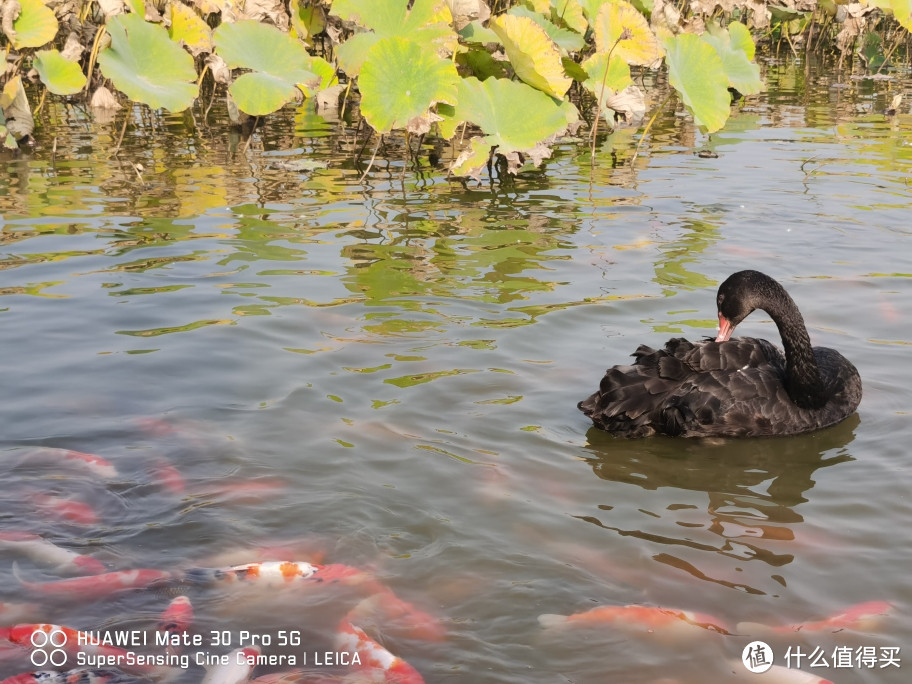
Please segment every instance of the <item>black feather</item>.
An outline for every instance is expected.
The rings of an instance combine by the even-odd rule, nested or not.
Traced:
[[[718,290],[719,314],[734,326],[756,308],[766,310],[776,323],[782,336],[785,354],[765,339],[741,338],[719,342],[709,339],[695,344],[679,337],[668,341],[661,351],[642,345],[634,353],[634,365],[610,367],[603,378],[599,390],[577,405],[598,427],[622,437],[643,437],[658,433],[673,436],[765,436],[798,434],[837,424],[855,411],[862,397],[861,380],[855,367],[835,350],[812,346],[798,308],[779,283],[755,271],[744,271],[731,276]]]

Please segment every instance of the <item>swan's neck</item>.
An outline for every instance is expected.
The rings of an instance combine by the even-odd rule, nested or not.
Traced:
[[[771,317],[776,324],[780,334],[786,359],[786,378],[785,387],[792,401],[801,408],[814,409],[821,407],[827,402],[819,370],[812,348],[808,332],[800,312],[794,302],[784,289],[780,289],[782,296],[775,303],[763,308]]]

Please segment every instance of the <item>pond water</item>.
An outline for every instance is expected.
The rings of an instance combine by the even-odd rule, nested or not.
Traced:
[[[768,92],[744,105],[723,131],[706,140],[682,117],[669,112],[632,166],[634,135],[624,131],[604,140],[592,165],[586,144],[565,143],[546,166],[507,185],[461,186],[436,168],[417,174],[398,163],[377,163],[363,183],[351,160],[360,145],[310,114],[271,118],[248,149],[220,131],[189,132],[182,117],[157,119],[130,134],[119,157],[108,157],[120,125],[92,123],[65,109],[51,109],[32,154],[0,162],[0,408],[4,427],[0,444],[0,533],[29,533],[103,562],[110,570],[214,567],[275,558],[347,564],[371,574],[361,582],[287,589],[230,583],[154,587],[94,598],[83,591],[56,593],[19,584],[52,581],[58,573],[14,544],[0,548],[0,603],[27,603],[25,622],[50,622],[86,630],[151,630],[175,592],[190,596],[203,645],[184,652],[227,653],[249,632],[272,641],[263,652],[296,656],[308,675],[345,676],[345,664],[319,664],[317,654],[336,651],[337,622],[354,608],[369,635],[416,668],[428,683],[722,683],[747,679],[740,653],[756,637],[770,643],[778,666],[792,665],[840,684],[907,682],[912,667],[910,458],[904,441],[912,436],[912,115],[878,115],[902,83],[831,79],[791,66],[767,66]],[[801,308],[815,344],[837,348],[859,368],[866,392],[856,416],[831,429],[800,437],[759,440],[616,440],[594,429],[575,404],[595,389],[606,367],[625,362],[636,346],[715,334],[717,283],[743,267],[761,270],[782,281]],[[731,633],[691,626],[653,629],[634,619],[544,628],[537,618],[633,604],[706,613]],[[890,602],[890,614],[857,624],[778,633],[759,627],[817,622],[867,600]],[[70,449],[104,456],[118,469],[113,479],[86,472],[51,449]],[[0,648],[0,675],[30,670],[26,653]],[[758,311],[738,331],[779,341],[772,322]],[[390,611],[368,601],[380,582],[402,600]],[[177,678],[200,682],[204,670],[192,663]],[[282,631],[300,633],[301,644],[280,646]],[[75,514],[53,498],[72,499]]]

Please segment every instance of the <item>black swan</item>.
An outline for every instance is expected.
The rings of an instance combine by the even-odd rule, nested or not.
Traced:
[[[686,437],[795,435],[834,425],[854,413],[862,397],[862,384],[856,368],[836,350],[811,346],[808,332],[796,304],[781,285],[763,273],[748,269],[731,275],[717,290],[719,337],[695,343],[676,337],[658,351],[642,344],[634,353],[634,365],[610,367],[601,382],[599,390],[577,405],[591,419],[596,426],[615,435],[634,438],[657,434]],[[756,308],[766,311],[778,327],[785,353],[766,340],[747,337],[729,340],[735,327]]]

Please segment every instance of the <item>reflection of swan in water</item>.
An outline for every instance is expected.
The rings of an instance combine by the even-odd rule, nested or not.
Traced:
[[[599,478],[614,483],[630,484],[659,494],[639,494],[606,485],[606,499],[597,510],[577,517],[622,536],[639,539],[638,546],[656,561],[696,577],[751,593],[764,593],[744,573],[734,574],[719,568],[720,564],[731,567],[749,559],[776,573],[794,559],[795,541],[807,538],[796,506],[807,501],[806,494],[813,487],[815,470],[852,460],[845,447],[852,441],[860,418],[853,416],[834,428],[785,440],[756,439],[738,442],[736,451],[729,440],[715,444],[706,439],[696,442],[666,439],[619,442],[594,427],[587,434],[589,441],[587,461]],[[652,518],[671,519],[668,523],[630,522],[630,507],[637,515],[645,513]],[[705,505],[695,504],[693,493],[705,493]],[[618,502],[627,500],[629,509]]]
[[[671,339],[661,351],[641,345],[634,353],[635,364],[610,368],[602,379],[599,390],[577,405],[598,427],[623,437],[645,437],[656,433],[683,437],[795,435],[834,425],[855,412],[863,393],[857,369],[836,350],[812,346],[802,317],[792,298],[774,279],[756,271],[741,271],[730,276],[718,289],[717,302],[720,327],[718,339],[692,343],[682,338]],[[756,308],[766,311],[777,325],[784,348],[784,355],[769,341],[752,338],[729,339],[735,327]]]

